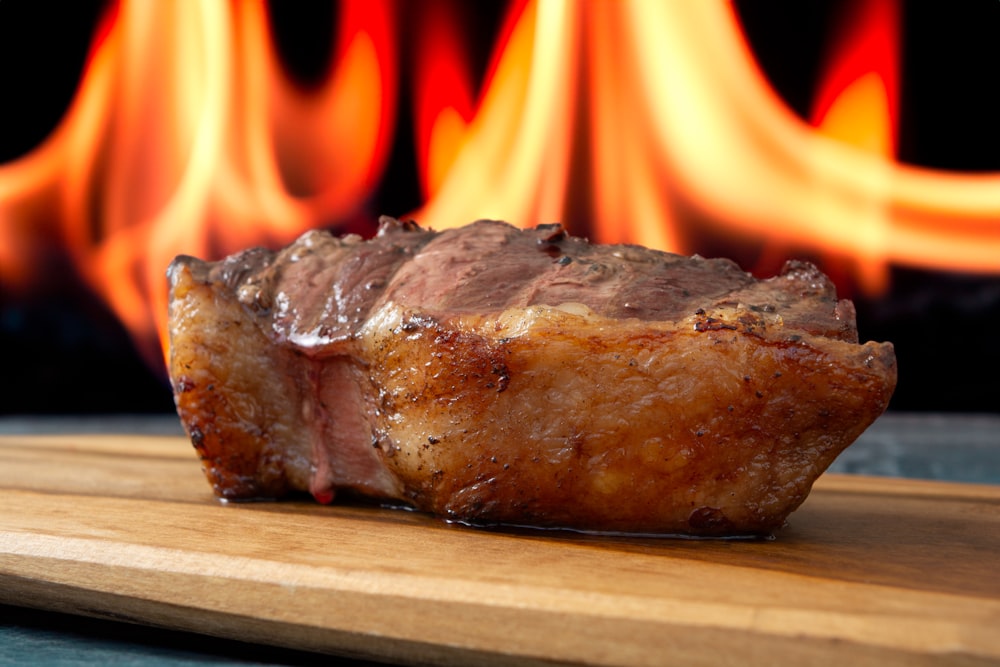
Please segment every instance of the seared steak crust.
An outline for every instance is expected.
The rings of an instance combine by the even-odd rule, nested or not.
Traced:
[[[182,256],[171,265],[170,368],[178,411],[218,496],[237,499],[276,497],[304,489],[325,503],[344,490],[395,501],[460,521],[561,527],[588,530],[705,535],[767,534],[804,500],[817,476],[885,409],[897,379],[891,343],[858,343],[853,306],[837,299],[831,282],[811,264],[791,261],[777,278],[758,281],[727,260],[684,257],[633,246],[593,245],[553,225],[524,230],[492,220],[438,233],[387,218],[371,241],[313,231],[278,253],[255,248],[213,264]]]

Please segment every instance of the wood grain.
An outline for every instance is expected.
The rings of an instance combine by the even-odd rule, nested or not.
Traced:
[[[414,664],[536,664],[571,663],[601,665],[838,664],[1000,664],[1000,487],[827,475],[787,526],[773,541],[716,541],[589,536],[563,532],[470,529],[411,512],[362,506],[319,506],[309,501],[224,505],[213,499],[189,444],[179,437],[81,436],[0,436],[0,602],[107,617],[258,642]]]

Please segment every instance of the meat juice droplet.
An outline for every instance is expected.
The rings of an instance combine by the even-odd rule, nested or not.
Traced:
[[[322,491],[313,494],[316,501],[321,504],[326,505],[331,504],[334,498],[334,493],[331,491]]]

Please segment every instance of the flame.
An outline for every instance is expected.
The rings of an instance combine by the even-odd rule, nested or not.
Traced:
[[[506,217],[526,225],[567,219],[600,241],[635,242],[680,252],[695,252],[692,235],[762,241],[765,248],[792,248],[851,260],[856,278],[872,294],[886,287],[888,264],[1000,274],[1000,176],[948,173],[902,165],[890,158],[885,123],[894,123],[896,65],[894,32],[898,19],[891,3],[882,3],[866,19],[841,56],[851,60],[839,70],[858,77],[842,86],[839,75],[830,77],[831,102],[824,105],[820,132],[794,115],[770,88],[749,49],[733,9],[727,3],[642,0],[626,3],[583,3],[543,0],[516,7],[515,26],[446,179],[415,215],[443,228],[480,217]],[[874,111],[874,126],[861,126],[864,142],[838,119]]]
[[[343,2],[335,63],[318,91],[300,91],[285,75],[270,38],[263,3],[224,3],[207,1],[177,3],[124,2],[111,8],[92,48],[77,95],[62,124],[44,144],[23,159],[0,168],[0,282],[23,290],[36,276],[50,245],[62,247],[83,279],[102,296],[140,342],[147,357],[157,356],[156,340],[165,341],[166,296],[162,271],[177,253],[216,258],[250,245],[286,243],[307,228],[343,221],[356,214],[379,179],[388,154],[394,122],[397,60],[389,2]]]
[[[834,47],[828,58],[827,67],[815,99],[811,124],[824,134],[891,161],[896,153],[898,120],[899,24],[899,8],[896,0],[853,0],[844,11],[839,33],[833,36]],[[858,249],[858,255],[851,263],[855,277],[863,290],[869,294],[883,293],[889,286],[889,264],[880,254]],[[863,211],[858,212],[861,229],[874,236],[885,231],[891,214],[884,201],[873,200]],[[824,265],[837,267],[837,262],[827,254]]]
[[[427,204],[414,216],[441,228],[457,226],[477,218],[492,217],[529,225],[539,220],[550,222],[562,219],[562,204],[567,200],[567,184],[573,141],[572,125],[564,105],[575,98],[575,77],[564,75],[576,47],[575,10],[566,4],[529,2],[516,4],[512,10],[501,51],[476,114],[463,136],[447,174]]]
[[[843,14],[840,33],[834,35],[832,52],[828,55],[827,70],[823,76],[815,99],[811,123],[822,133],[889,159],[895,155],[897,142],[899,83],[899,8],[897,0],[853,0]]]
[[[418,15],[417,33],[421,35],[422,47],[414,54],[412,75],[414,83],[414,123],[417,140],[416,153],[421,191],[425,197],[438,189],[445,175],[450,169],[458,148],[473,114],[473,79],[467,55],[467,48],[460,38],[462,28],[456,24],[454,16],[442,2],[431,2],[422,7]]]
[[[890,265],[1000,274],[1000,175],[948,173],[901,164],[893,158],[898,124],[898,2],[854,3],[830,53],[810,123],[794,115],[771,89],[755,62],[732,6],[721,1],[576,2],[572,0],[513,0],[495,45],[489,73],[477,84],[469,69],[468,45],[451,4],[438,0],[405,15],[422,37],[412,52],[397,52],[404,8],[391,0],[341,1],[329,73],[319,86],[305,90],[290,81],[275,50],[263,3],[146,3],[124,0],[110,9],[94,42],[78,93],[58,130],[30,155],[0,167],[0,286],[27,290],[59,247],[85,282],[107,301],[152,357],[165,328],[164,267],[179,252],[214,258],[249,245],[286,243],[306,228],[344,224],[369,215],[367,206],[380,186],[395,136],[402,61],[411,80],[416,175],[425,198],[411,215],[438,230],[488,216],[527,226],[557,220],[598,241],[635,243],[683,253],[697,252],[706,238],[756,249],[761,269],[793,252],[814,255],[873,295],[887,289]]]

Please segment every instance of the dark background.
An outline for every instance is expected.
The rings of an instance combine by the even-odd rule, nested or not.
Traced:
[[[166,379],[140,361],[125,332],[105,307],[78,283],[70,270],[55,265],[30,295],[0,293],[0,414],[171,412],[173,407]],[[997,80],[1000,62],[1000,1],[970,0],[960,3],[906,3],[902,5],[902,78],[898,160],[915,165],[955,171],[1000,172],[1000,113]],[[1000,394],[993,385],[1000,372],[1000,277],[946,273],[894,268],[891,293],[874,301],[855,296],[862,338],[894,341],[899,359],[899,386],[890,408],[897,411],[1000,412]],[[0,15],[0,164],[15,160],[33,149],[57,126],[74,93],[95,26],[108,3],[88,0],[69,3],[37,0],[1,0]],[[844,2],[745,0],[735,3],[761,67],[790,108],[807,119],[826,45]],[[306,86],[322,77],[337,13],[330,2],[269,2],[279,47],[290,73]],[[420,206],[404,77],[394,154],[372,205],[373,212],[406,212]],[[506,2],[457,2],[451,3],[464,17],[470,46],[480,73],[485,68]],[[400,53],[419,48],[419,36],[402,34]],[[401,12],[420,11],[421,2],[400,2]]]

